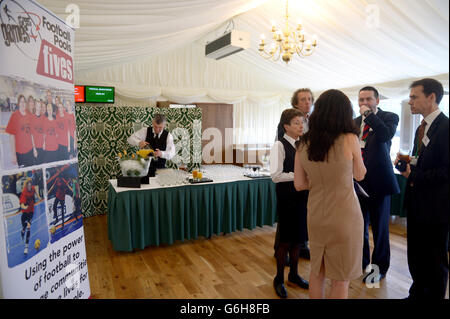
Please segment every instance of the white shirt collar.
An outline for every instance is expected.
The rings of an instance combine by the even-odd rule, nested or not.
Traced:
[[[441,112],[441,111],[438,107],[438,109],[434,111],[424,118],[424,119],[426,123],[429,128],[432,123],[437,117]]]
[[[158,136],[156,137],[160,138],[161,135],[163,131],[163,129],[161,132],[157,134],[153,131],[154,137]]]
[[[295,143],[298,140],[300,139],[298,139],[296,140],[291,137],[285,133],[283,137],[295,148],[296,148]]]

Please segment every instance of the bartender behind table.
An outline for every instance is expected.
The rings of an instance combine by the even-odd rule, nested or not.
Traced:
[[[150,165],[149,172],[151,171],[152,167],[158,169],[165,168],[166,160],[169,160],[175,156],[175,149],[173,137],[165,128],[166,120],[165,116],[161,114],[156,114],[152,120],[152,127],[144,127],[132,135],[127,139],[128,143],[134,146],[137,146],[141,149],[145,148],[148,146],[156,152],[154,154],[155,158]]]

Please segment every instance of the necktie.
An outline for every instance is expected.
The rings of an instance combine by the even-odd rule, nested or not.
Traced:
[[[423,142],[422,144],[422,140],[424,137],[425,132],[425,128],[427,124],[428,123],[424,120],[422,120],[421,124],[418,129],[418,136],[417,143],[418,147],[417,149],[418,151],[421,149]]]
[[[369,133],[370,127],[366,122],[363,129],[363,133],[361,139],[362,141],[366,141],[367,138]],[[365,149],[366,148],[361,148],[361,154],[364,161]]]
[[[367,138],[369,133],[370,127],[367,123],[366,123],[363,129],[363,133],[361,139],[363,141],[365,141]]]

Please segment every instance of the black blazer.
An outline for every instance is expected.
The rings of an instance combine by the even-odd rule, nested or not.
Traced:
[[[418,220],[445,222],[449,222],[449,118],[441,112],[432,123],[427,132],[429,142],[427,146],[417,140],[418,129],[416,130],[413,154],[416,153],[418,142],[422,144],[419,151],[417,165],[411,167],[411,173],[408,179],[405,197],[405,204],[408,218],[412,218]]]
[[[390,112],[386,112],[378,108],[377,114],[372,113],[367,117],[365,121],[372,129],[369,133],[366,142],[364,156],[364,163],[367,169],[364,180],[359,183],[366,191],[370,195],[376,195],[380,196],[400,193],[400,189],[394,173],[393,166],[390,156],[391,141],[397,129],[399,118],[397,114]],[[361,125],[362,117],[360,116],[355,119],[355,123],[359,128]]]

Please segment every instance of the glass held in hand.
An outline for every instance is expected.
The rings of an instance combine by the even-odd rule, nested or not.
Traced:
[[[400,149],[399,154],[399,160],[402,161],[406,161],[404,162],[409,163],[410,161],[410,157],[409,153],[410,153],[409,149]]]
[[[399,172],[405,172],[407,168],[407,164],[411,163],[410,162],[409,150],[405,150],[401,149],[399,152],[398,157],[399,159],[395,167]]]

